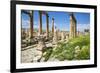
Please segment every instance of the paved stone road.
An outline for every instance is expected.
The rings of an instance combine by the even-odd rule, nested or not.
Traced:
[[[21,63],[29,63],[36,62],[35,59],[37,59],[39,57],[36,58],[37,50],[36,51],[37,47],[36,46],[34,47],[35,46],[31,46],[27,48],[24,48],[21,52]],[[48,47],[52,46],[52,44],[50,43],[46,43],[47,48]]]

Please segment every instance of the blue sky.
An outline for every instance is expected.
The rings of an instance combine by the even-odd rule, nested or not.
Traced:
[[[48,12],[49,16],[49,26],[51,30],[52,24],[52,17],[54,17],[55,21],[54,19],[54,24],[57,28],[58,29],[66,31],[69,31],[70,25],[69,13],[67,12]],[[83,31],[83,30],[88,28],[89,30],[90,22],[90,14],[88,13],[84,13],[80,12],[82,13],[77,12],[79,13],[74,13],[74,15],[77,21],[77,30],[82,31]],[[29,28],[29,16],[26,14],[22,13],[22,27],[25,28]],[[34,11],[34,28],[38,28],[38,19],[39,15],[38,17],[38,11]],[[46,29],[46,16],[44,15],[42,15],[42,26],[43,24],[42,28],[45,29]]]

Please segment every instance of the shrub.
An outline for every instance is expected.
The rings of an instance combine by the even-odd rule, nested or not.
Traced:
[[[90,49],[89,51],[90,46],[89,48],[90,42],[90,37],[88,34],[87,36],[83,36],[72,39],[71,39],[67,42],[59,42],[57,45],[57,46],[53,52],[52,51],[51,57],[54,57],[56,59],[61,60],[59,61],[68,60],[80,60],[89,59],[90,57]],[[80,50],[76,58],[75,55],[75,47],[78,46],[80,47]]]
[[[90,59],[90,48],[87,44],[87,46],[83,46],[78,56],[78,58],[82,60],[89,59]]]

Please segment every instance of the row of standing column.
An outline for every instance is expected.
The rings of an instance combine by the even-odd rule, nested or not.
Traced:
[[[42,33],[42,11],[39,11],[39,35],[43,34]],[[46,36],[48,39],[49,35],[49,17],[47,13],[45,14],[46,16]]]
[[[30,26],[29,33],[29,37],[32,38],[33,38],[34,26],[34,20],[33,22],[34,18],[34,11],[32,10],[28,12],[26,11],[22,11],[25,13],[29,15]],[[38,32],[40,36],[42,33],[42,11],[39,11],[39,27],[38,31],[40,32]],[[49,35],[49,17],[47,13],[45,14],[46,16],[46,36],[48,39]],[[54,18],[52,18],[52,36],[54,32]]]

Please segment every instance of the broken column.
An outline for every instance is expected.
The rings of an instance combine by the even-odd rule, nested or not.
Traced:
[[[41,36],[37,36],[39,37],[38,42],[38,43],[35,53],[36,56],[33,58],[34,62],[40,62],[43,54],[43,51],[46,47],[46,45],[44,41],[45,38],[44,35],[39,35]]]
[[[66,42],[68,42],[69,38],[69,34],[66,34]]]
[[[64,41],[65,39],[65,35],[63,31],[61,34],[61,40]]]
[[[58,34],[56,26],[54,30],[53,42],[55,44],[57,44],[58,40]]]

